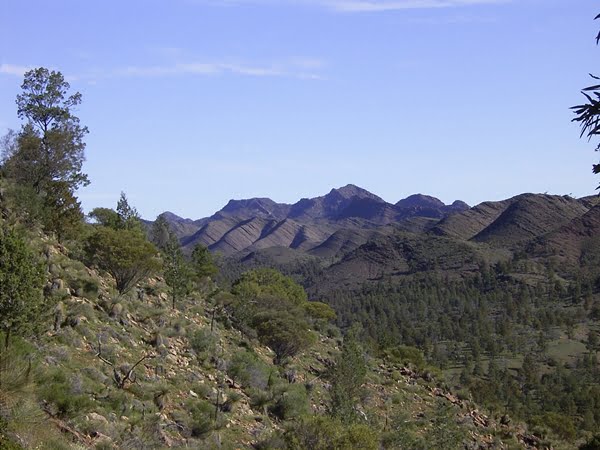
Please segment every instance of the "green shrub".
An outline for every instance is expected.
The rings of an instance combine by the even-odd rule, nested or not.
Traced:
[[[246,351],[240,351],[235,354],[229,363],[227,369],[227,374],[231,377],[233,381],[240,384],[245,388],[251,388],[266,389],[270,374],[270,368],[253,353]]]
[[[41,398],[49,403],[55,408],[58,415],[65,417],[69,417],[73,416],[77,413],[85,412],[92,405],[92,401],[85,395],[81,393],[79,388],[72,378],[68,378],[66,374],[60,369],[52,369],[38,381],[40,388],[40,394]]]
[[[302,450],[306,449],[317,450],[353,450],[357,449],[366,450],[374,450],[378,449],[379,445],[376,432],[368,426],[364,424],[354,424],[349,426],[345,426],[340,422],[332,418],[324,416],[313,416],[306,417],[296,422],[287,429],[284,436],[287,445],[290,450]]]
[[[392,362],[402,364],[412,364],[421,370],[425,365],[425,359],[422,351],[414,347],[401,345],[392,348],[386,349],[384,353],[387,358]]]
[[[192,400],[185,406],[190,416],[189,426],[193,437],[200,437],[212,430],[215,424],[215,409],[213,405],[203,400]]]
[[[583,444],[579,447],[579,450],[600,450],[600,435],[595,435],[587,442]]]
[[[212,334],[208,328],[200,328],[192,334],[189,340],[190,347],[195,351],[199,359],[203,361],[209,357],[215,350],[217,341],[216,336]]]
[[[319,320],[329,321],[333,321],[337,318],[335,311],[328,305],[324,303],[320,302],[315,302],[311,301],[303,304],[303,307],[305,311],[311,318]]]
[[[577,431],[573,422],[572,418],[566,415],[552,412],[549,412],[541,416],[536,417],[532,422],[535,424],[548,427],[555,434],[561,438],[570,441],[576,438]]]
[[[253,317],[252,326],[256,329],[260,342],[268,346],[275,352],[275,363],[279,364],[283,362],[285,358],[293,357],[313,344],[316,339],[313,333],[308,330],[308,324],[301,318],[286,311],[267,310],[259,312]]]
[[[295,384],[287,386],[278,393],[275,397],[275,403],[269,408],[269,412],[281,420],[288,420],[300,417],[308,413],[309,405],[305,385]]]

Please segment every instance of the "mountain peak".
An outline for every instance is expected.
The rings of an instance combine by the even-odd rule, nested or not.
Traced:
[[[251,198],[249,199],[236,200],[232,199],[217,214],[224,215],[238,215],[250,217],[262,217],[267,218],[271,217],[282,218],[286,216],[289,205],[277,203],[269,198]]]
[[[353,184],[348,184],[339,188],[335,188],[330,191],[328,195],[333,195],[337,194],[346,199],[351,199],[355,197],[364,198],[369,198],[384,202],[381,198],[364,189]]]
[[[408,197],[397,202],[395,206],[402,208],[426,207],[429,208],[442,208],[446,206],[442,201],[434,197],[422,194],[413,194]]]
[[[160,214],[167,222],[171,223],[175,222],[176,223],[189,223],[193,222],[192,219],[186,218],[184,218],[170,211],[166,211]]]

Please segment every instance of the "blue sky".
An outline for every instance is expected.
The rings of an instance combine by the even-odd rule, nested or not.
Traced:
[[[600,180],[591,173],[595,144],[580,139],[569,108],[581,101],[580,89],[590,83],[588,72],[599,72],[600,49],[593,42],[600,23],[591,19],[600,11],[596,0],[106,0],[0,0],[0,134],[20,127],[14,103],[25,69],[42,66],[61,71],[84,99],[76,114],[88,128],[85,169],[93,183],[78,194],[86,211],[96,206],[114,206],[122,190],[147,219],[167,209],[186,217],[197,218],[212,214],[232,198],[267,196],[284,203],[315,196],[351,182],[394,202],[415,192],[433,195],[448,203],[459,198],[471,204],[508,197],[527,191],[579,196],[591,195]]]

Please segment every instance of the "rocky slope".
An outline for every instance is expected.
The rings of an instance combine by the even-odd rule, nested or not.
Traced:
[[[3,384],[0,388],[3,423],[0,433],[0,448],[120,449],[133,448],[287,448],[282,437],[288,428],[307,414],[325,417],[328,410],[330,383],[328,373],[339,351],[340,338],[336,328],[325,324],[319,324],[316,342],[307,350],[280,366],[273,365],[273,351],[237,329],[219,312],[215,321],[216,291],[211,281],[204,285],[203,291],[179,303],[176,310],[171,309],[164,281],[156,277],[144,281],[136,294],[115,297],[111,279],[67,257],[66,248],[46,242],[47,265],[51,268],[51,296],[60,300],[51,327],[33,346],[22,342],[14,348],[13,366],[27,353],[30,363],[26,374],[16,367],[22,378],[33,371],[35,380],[23,378],[26,389],[13,392]],[[401,448],[409,437],[415,442],[446,443],[450,435],[459,448],[500,449],[511,445],[523,448],[542,448],[542,441],[518,424],[510,425],[484,412],[468,399],[458,397],[429,369],[408,359],[370,358],[359,412],[380,437],[383,448]],[[434,422],[437,432],[429,431]],[[240,373],[238,364],[246,364]],[[10,399],[19,397],[18,404]],[[25,403],[29,409],[19,409]]]

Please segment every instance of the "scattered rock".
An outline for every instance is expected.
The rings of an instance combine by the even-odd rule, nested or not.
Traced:
[[[108,424],[108,420],[103,416],[97,413],[93,412],[91,412],[86,417],[87,421],[98,422],[105,424]]]

